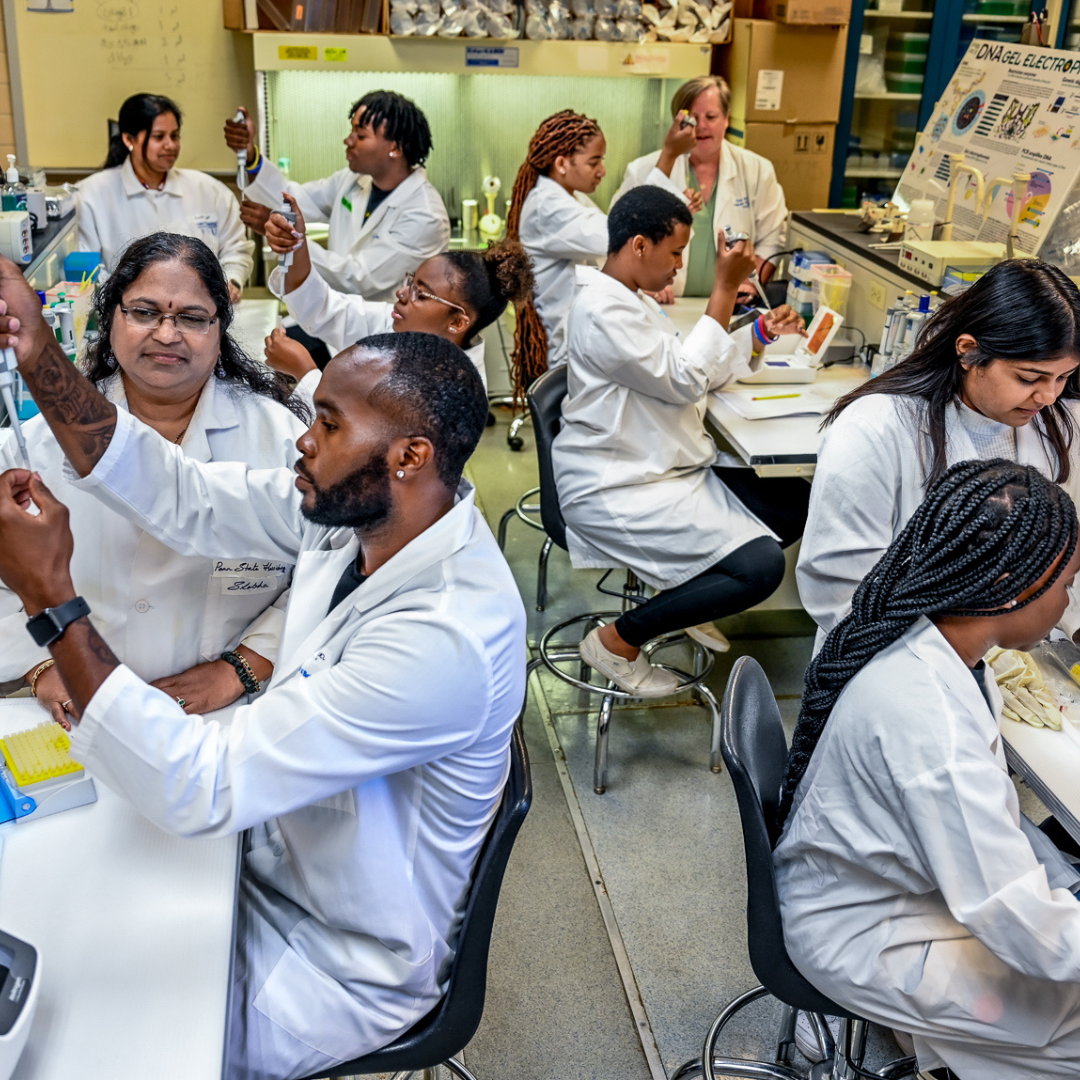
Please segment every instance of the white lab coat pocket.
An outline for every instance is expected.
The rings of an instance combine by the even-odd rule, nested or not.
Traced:
[[[252,559],[244,560],[220,560],[213,560],[207,591],[200,653],[208,660],[217,659],[223,650],[234,644],[252,621],[274,602],[287,585],[290,568],[286,563]]]

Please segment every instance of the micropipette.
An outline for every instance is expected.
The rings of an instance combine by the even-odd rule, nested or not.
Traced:
[[[12,390],[15,381],[17,362],[13,349],[9,347],[0,351],[0,398],[6,411],[25,468],[31,471],[31,466],[26,443],[21,427]]]
[[[297,216],[288,202],[283,202],[281,208],[278,212],[292,225],[296,224]],[[283,273],[286,273],[291,266],[293,259],[293,253],[291,250],[280,256],[279,265]]]
[[[238,169],[237,180],[238,189],[241,193],[245,190],[246,184],[247,151],[246,147],[236,151]],[[239,109],[233,119],[233,123],[245,123],[245,118],[243,110]]]
[[[757,270],[755,269],[749,274],[748,279],[754,286],[762,303],[767,311],[772,311],[771,305],[763,289]],[[727,242],[729,247],[738,242],[748,240],[749,236],[744,232],[731,233],[726,227],[725,230]]]

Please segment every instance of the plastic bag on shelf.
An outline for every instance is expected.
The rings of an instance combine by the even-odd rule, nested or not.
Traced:
[[[549,20],[552,36],[555,40],[570,40],[573,36],[573,29],[568,9],[557,2],[552,4]]]
[[[575,17],[572,21],[572,34],[574,39],[579,40],[593,40],[595,19],[591,16],[583,16],[581,17]]]
[[[616,21],[617,40],[629,42],[639,42],[644,38],[645,30],[640,21],[631,19],[621,19]]]
[[[606,16],[598,16],[595,22],[594,29],[595,39],[601,41],[615,41],[620,40],[619,36],[619,32],[613,19]]]
[[[489,36],[493,38],[506,39],[514,39],[518,37],[520,32],[515,28],[511,19],[507,14],[493,11],[487,15],[486,24]]]
[[[486,8],[489,13],[503,15],[512,17],[515,11],[515,5],[512,0],[487,0]]]
[[[447,37],[456,37],[461,35],[464,29],[465,17],[465,12],[457,12],[453,14],[444,16],[440,25],[437,31],[438,36]]]
[[[416,17],[416,32],[417,36],[435,36],[441,28],[443,20],[441,15],[437,11],[433,13],[429,10],[421,10]]]
[[[622,20],[640,20],[642,15],[642,5],[641,0],[617,0],[616,9],[616,18]]]
[[[390,17],[390,31],[392,35],[401,36],[408,36],[415,35],[416,31],[416,22],[412,15],[404,11],[392,11]]]
[[[534,11],[527,16],[525,30],[526,37],[531,40],[549,40],[553,35],[546,15]]]

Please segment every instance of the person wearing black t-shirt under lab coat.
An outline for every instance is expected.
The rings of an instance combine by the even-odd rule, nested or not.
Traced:
[[[684,629],[705,647],[724,652],[730,645],[710,621],[740,612],[767,598],[781,582],[786,562],[781,549],[801,535],[809,492],[799,479],[760,480],[749,468],[719,468],[722,458],[703,425],[707,394],[760,366],[764,342],[784,333],[802,333],[802,320],[788,307],[777,308],[730,335],[726,332],[739,284],[754,265],[752,246],[740,242],[729,249],[719,234],[714,288],[704,314],[687,336],[677,337],[672,323],[649,296],[671,284],[690,236],[691,213],[680,197],[648,184],[626,194],[608,215],[609,253],[603,269],[578,267],[578,289],[569,314],[568,394],[562,405],[563,426],[553,443],[552,460],[571,560],[574,567],[628,567],[661,593],[590,633],[581,643],[582,658],[624,690],[642,698],[671,694],[675,677],[649,661],[641,646],[661,633]]]
[[[250,831],[242,870],[228,1080],[277,1080],[305,1076],[383,1046],[418,1022],[440,999],[471,874],[508,776],[510,736],[525,689],[525,613],[513,577],[460,472],[487,424],[487,401],[474,365],[458,346],[433,334],[395,333],[371,337],[330,361],[315,397],[316,421],[298,441],[297,471],[197,462],[99,394],[66,358],[41,317],[40,303],[15,264],[0,259],[0,347],[13,343],[26,381],[83,487],[179,551],[286,559],[297,564],[273,685],[252,704],[236,709],[229,726],[184,712],[175,700],[120,666],[88,617],[75,618],[49,646],[81,719],[72,733],[73,753],[88,769],[163,829],[192,837]],[[68,568],[72,546],[66,510],[31,473],[12,469],[0,476],[0,577],[21,597],[29,617],[76,599]],[[31,498],[41,514],[23,512]]]
[[[344,140],[347,166],[328,177],[303,183],[287,180],[273,162],[263,157],[255,143],[255,125],[243,108],[244,122],[225,121],[225,139],[231,150],[247,152],[248,182],[240,212],[243,222],[262,235],[271,212],[280,210],[284,191],[294,196],[308,223],[324,222],[329,224],[328,246],[312,245],[311,258],[316,270],[332,288],[373,301],[393,302],[395,290],[427,258],[447,249],[450,236],[449,218],[441,198],[427,177],[423,166],[434,146],[426,115],[409,99],[388,91],[372,91],[355,102],[349,110],[350,131]],[[311,348],[321,368],[330,357],[317,341],[292,326],[288,334]]]

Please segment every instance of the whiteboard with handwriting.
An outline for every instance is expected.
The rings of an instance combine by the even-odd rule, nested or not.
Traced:
[[[4,0],[5,24],[20,155],[29,165],[48,168],[92,169],[101,166],[107,151],[107,120],[116,118],[122,100],[136,92],[161,93],[173,98],[184,112],[180,166],[209,170],[235,171],[235,156],[224,146],[222,123],[242,103],[254,112],[255,92],[250,36],[222,28],[222,0],[73,0],[70,12],[31,10],[28,0]]]

